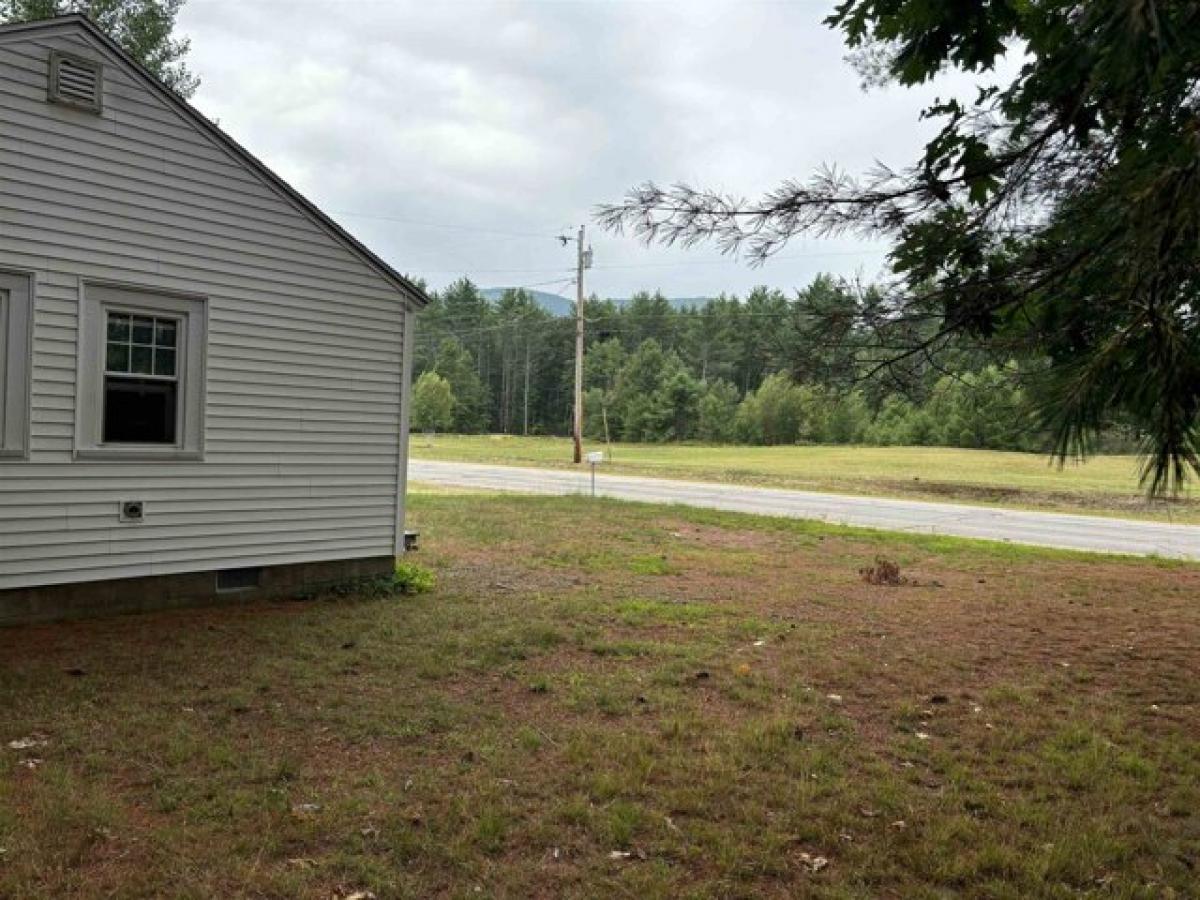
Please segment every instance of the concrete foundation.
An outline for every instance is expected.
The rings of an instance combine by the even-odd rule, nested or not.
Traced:
[[[192,606],[238,604],[263,599],[292,597],[353,580],[391,575],[396,561],[390,556],[255,567],[220,572],[212,571],[0,590],[0,626]]]

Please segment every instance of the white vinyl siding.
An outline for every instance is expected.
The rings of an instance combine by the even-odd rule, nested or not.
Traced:
[[[0,461],[0,588],[237,567],[390,555],[396,542],[404,298],[391,282],[292,201],[151,90],[75,26],[0,36],[0,269],[37,273],[28,459]],[[204,297],[208,308],[202,460],[77,460],[87,436],[77,432],[77,370],[81,346],[80,313],[90,284],[122,285],[145,292]],[[47,59],[53,49],[103,61],[105,98],[100,116],[46,102]],[[144,524],[121,524],[116,513],[121,500],[145,501]]]

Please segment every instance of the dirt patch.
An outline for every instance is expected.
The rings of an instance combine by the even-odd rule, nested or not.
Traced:
[[[700,546],[725,550],[753,550],[768,551],[781,549],[783,545],[778,536],[759,530],[741,530],[691,524],[683,521],[674,521],[668,520],[661,523],[661,527],[665,529],[670,537]]]
[[[868,483],[876,485],[885,493],[976,503],[1058,509],[1076,508],[1081,512],[1104,512],[1114,515],[1126,514],[1167,519],[1173,515],[1193,515],[1200,511],[1200,499],[1183,498],[1148,501],[1144,496],[1134,493],[1075,492],[1036,490],[1005,486],[975,485],[959,482],[943,482],[918,478],[905,479],[873,479]],[[861,483],[857,490],[864,490]]]

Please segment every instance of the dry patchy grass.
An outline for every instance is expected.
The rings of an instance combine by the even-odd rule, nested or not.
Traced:
[[[426,495],[413,502],[425,546],[420,557],[441,579],[435,593],[401,599],[317,601],[159,614],[0,631],[2,741],[35,736],[44,746],[0,750],[0,896],[335,897],[366,889],[381,897],[635,897],[1192,896],[1200,864],[1200,567],[877,534],[695,510],[562,499]],[[882,554],[900,565],[905,584],[868,585],[858,571]]]

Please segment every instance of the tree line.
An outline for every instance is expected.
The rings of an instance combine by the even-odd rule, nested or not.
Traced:
[[[1017,360],[997,360],[965,345],[949,358],[914,359],[904,366],[877,366],[883,351],[853,327],[830,329],[830,321],[856,322],[874,298],[830,276],[819,276],[793,297],[762,286],[743,298],[723,295],[696,306],[677,308],[660,293],[640,293],[624,303],[593,297],[586,301],[585,434],[592,439],[652,442],[677,441],[732,442],[760,445],[806,443],[951,446],[1028,451],[1045,450],[1047,436],[1039,430],[1021,382],[1032,366]],[[419,319],[414,366],[413,429],[420,431],[489,432],[529,435],[570,433],[573,369],[573,317],[549,314],[523,289],[508,290],[493,303],[470,281],[462,278],[437,293]],[[1129,449],[1129,437],[1116,428],[1107,437],[1108,449]]]

